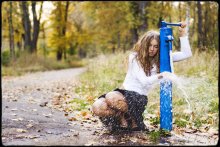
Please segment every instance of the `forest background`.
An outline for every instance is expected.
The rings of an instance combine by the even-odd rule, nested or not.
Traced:
[[[161,19],[167,22],[176,22],[185,21],[190,25],[188,29],[189,38],[193,51],[197,50],[206,52],[218,50],[218,3],[214,2],[168,2],[138,1],[104,2],[100,1],[92,2],[49,1],[37,2],[33,1],[15,2],[2,2],[2,46],[1,50],[3,55],[3,66],[8,65],[11,60],[17,60],[21,55],[28,56],[35,54],[49,58],[55,57],[59,62],[65,60],[70,62],[75,58],[93,57],[103,53],[113,53],[121,51],[124,52],[131,49],[140,36],[145,32],[152,29],[159,31]],[[178,49],[179,41],[177,31],[174,26],[173,30],[175,39],[173,47]]]

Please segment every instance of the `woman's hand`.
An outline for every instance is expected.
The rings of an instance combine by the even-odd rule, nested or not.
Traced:
[[[163,72],[158,75],[158,79],[163,79],[161,78],[165,79],[169,79],[172,80],[173,76],[173,74],[171,72],[165,71]]]
[[[181,22],[181,26],[179,28],[179,36],[181,37],[186,36],[186,29],[185,31],[186,23],[185,22]]]
[[[158,74],[158,79],[161,79],[169,76],[170,74],[170,72],[165,71],[163,72]]]

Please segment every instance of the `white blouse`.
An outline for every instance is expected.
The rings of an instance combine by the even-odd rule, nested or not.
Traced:
[[[123,84],[124,89],[137,92],[142,95],[147,95],[150,89],[153,85],[154,84],[159,81],[157,73],[156,65],[154,64],[152,69],[151,72],[151,76],[147,77],[143,69],[139,64],[136,59],[135,57],[137,53],[136,52],[132,52],[129,56],[128,70],[124,81]],[[174,62],[180,61],[190,57],[192,56],[192,54],[188,38],[187,36],[183,37],[180,37],[180,41],[181,51],[172,53],[172,58]]]

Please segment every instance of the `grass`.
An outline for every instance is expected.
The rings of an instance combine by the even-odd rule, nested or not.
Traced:
[[[218,99],[218,57],[217,51],[208,53],[195,51],[192,57],[187,60],[180,62],[175,63],[174,66],[175,73],[179,78],[182,86],[180,88],[175,82],[173,85],[173,127],[185,127],[198,128],[207,126],[212,127],[218,129],[218,111],[219,113],[218,106],[219,106]],[[126,73],[126,60],[128,56],[129,52],[121,53],[105,55],[100,55],[99,57],[89,60],[88,70],[80,77],[81,84],[75,88],[75,92],[82,96],[86,100],[88,101],[88,104],[92,104],[97,98],[97,97],[114,89],[121,86],[125,77]],[[160,95],[159,84],[148,94],[148,104],[145,111],[144,116],[146,120],[148,115],[154,115],[155,117],[151,118],[151,122],[159,125],[158,117],[159,115],[159,109]],[[187,97],[191,108],[191,113],[188,109],[189,106],[186,100]]]
[[[126,55],[124,54],[119,54],[115,55],[109,54],[111,55],[101,55],[95,59],[91,59],[87,62],[89,62],[89,64],[87,72],[82,75],[80,79],[81,83],[81,85],[77,87],[76,86],[75,92],[85,97],[90,103],[90,104],[94,102],[95,98],[96,98],[102,94],[110,91],[118,87],[120,87],[124,77],[125,77],[126,71],[125,60],[126,62]]]

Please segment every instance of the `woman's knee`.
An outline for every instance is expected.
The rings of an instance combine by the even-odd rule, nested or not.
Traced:
[[[116,91],[113,91],[106,94],[106,102],[108,105],[109,106],[112,108],[116,109],[123,112],[127,112],[128,108],[128,106],[125,98],[120,92]]]
[[[93,103],[92,108],[92,112],[96,115],[102,117],[110,116],[115,114],[114,110],[110,109],[107,104],[105,98],[101,98],[97,100]]]

